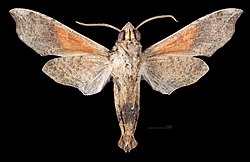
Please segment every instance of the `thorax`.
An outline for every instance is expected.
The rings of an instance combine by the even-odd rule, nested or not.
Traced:
[[[141,46],[140,44],[126,43],[127,44],[119,43],[120,42],[116,43],[111,52],[110,60],[111,60],[113,66],[112,75],[114,79],[117,78],[124,79],[135,78],[140,77],[141,59]]]

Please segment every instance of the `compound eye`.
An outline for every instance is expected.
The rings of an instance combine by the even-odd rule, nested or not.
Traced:
[[[141,37],[141,35],[139,31],[135,29],[134,30],[134,34],[137,41],[140,41]]]
[[[118,42],[124,41],[125,39],[125,31],[123,29],[118,35]]]

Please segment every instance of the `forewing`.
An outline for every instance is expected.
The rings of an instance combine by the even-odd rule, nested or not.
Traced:
[[[62,57],[53,59],[47,62],[43,68],[43,72],[45,73],[55,81],[58,83],[65,85],[72,86],[79,89],[84,95],[91,95],[100,92],[107,82],[109,80],[111,71],[110,61],[105,56],[99,55],[91,55],[87,54],[82,56]]]
[[[108,51],[108,49],[86,37],[80,34],[66,26],[56,20],[38,12],[26,9],[16,8],[11,10],[10,9],[10,13],[14,19],[16,23],[16,31],[19,37],[23,42],[34,50],[39,54],[43,56],[48,55],[66,56],[71,55],[78,55],[87,53],[98,54],[106,54]]]
[[[164,94],[169,94],[173,92],[175,90],[181,87],[187,86],[196,82],[204,75],[206,74],[206,73],[209,69],[205,62],[202,60],[198,58],[186,56],[175,56],[164,55],[160,56],[156,56],[151,58],[148,58],[147,62],[144,62],[142,66],[142,75],[145,80],[150,84],[153,89],[160,92]]]
[[[187,55],[196,56],[200,55],[207,56],[211,56],[215,51],[221,47],[230,40],[235,30],[235,24],[237,20],[240,16],[243,11],[239,9],[233,8],[227,8],[229,9],[224,9],[216,11],[201,18],[188,25],[182,29],[173,34],[159,42],[151,46],[144,51],[144,54],[149,57],[152,56],[165,54],[174,55]]]

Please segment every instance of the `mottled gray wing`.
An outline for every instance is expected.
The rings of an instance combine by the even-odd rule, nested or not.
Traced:
[[[56,20],[38,12],[26,9],[18,8],[10,10],[10,14],[14,19],[16,23],[16,31],[19,37],[23,42],[34,50],[39,54],[43,56],[48,55],[67,56],[72,55],[70,56],[85,54],[101,54],[105,55],[109,50],[103,46],[84,36],[80,34],[66,26]]]
[[[142,69],[142,77],[151,85],[153,89],[164,94],[169,94],[178,88],[192,84],[199,80],[209,69],[207,65],[200,59],[192,57],[195,56],[211,56],[217,49],[221,48],[224,44],[230,40],[235,30],[235,25],[236,21],[240,16],[243,11],[239,9],[231,8],[216,11],[201,18],[188,25],[170,36],[144,50]]]
[[[144,51],[144,54],[149,57],[157,55],[166,55],[164,54],[173,55],[183,55],[196,56],[200,55],[205,56],[210,56],[218,49],[225,45],[224,44],[230,40],[235,30],[235,25],[237,20],[243,12],[241,9],[231,8],[219,10],[200,18],[192,23],[166,38],[151,46]]]
[[[84,95],[91,95],[100,92],[110,78],[111,70],[110,61],[105,56],[99,55],[95,55],[87,54],[82,56],[62,57],[53,59],[47,62],[43,68],[43,72],[45,73],[55,81],[58,83],[65,85],[72,86],[79,89]]]
[[[209,68],[206,63],[202,60],[198,58],[186,56],[181,57],[177,56],[173,56],[165,55],[163,56],[157,56],[150,58],[148,58],[147,62],[144,62],[142,66],[142,74],[144,79],[150,84],[153,89],[160,92],[164,94],[169,94],[173,92],[175,90],[181,87],[187,86],[196,82],[204,75],[205,75]]]

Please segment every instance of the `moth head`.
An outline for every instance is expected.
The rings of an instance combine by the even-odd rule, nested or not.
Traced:
[[[139,42],[141,38],[140,32],[136,29],[135,28],[129,21],[124,27],[123,27],[118,35],[118,40],[116,41],[121,42],[125,41],[128,42],[134,41]]]

